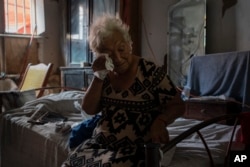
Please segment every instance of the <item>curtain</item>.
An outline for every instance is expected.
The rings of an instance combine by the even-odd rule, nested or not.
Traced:
[[[133,43],[133,53],[139,56],[140,56],[141,48],[141,40],[140,42],[141,36],[140,37],[141,31],[141,7],[142,1],[140,0],[120,0],[120,14],[121,18],[130,28],[130,33]]]

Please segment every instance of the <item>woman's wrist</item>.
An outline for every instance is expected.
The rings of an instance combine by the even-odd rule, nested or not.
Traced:
[[[104,80],[106,77],[109,71],[107,70],[103,70],[99,71],[96,71],[94,72],[94,76],[100,79],[100,80]]]
[[[103,83],[104,80],[103,80],[98,77],[94,75],[94,76],[93,80],[99,82]]]

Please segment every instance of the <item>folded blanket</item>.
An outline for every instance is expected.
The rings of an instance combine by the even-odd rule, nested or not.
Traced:
[[[188,73],[187,83],[185,86],[185,91],[189,90],[191,94],[198,96],[216,96],[225,95],[226,97],[230,97],[240,102],[244,105],[250,105],[250,88],[249,86],[250,82],[250,78],[249,76],[250,70],[249,66],[250,62],[250,51],[242,51],[238,52],[232,52],[220,53],[208,54],[204,56],[197,56],[193,57],[191,61],[189,75]]]

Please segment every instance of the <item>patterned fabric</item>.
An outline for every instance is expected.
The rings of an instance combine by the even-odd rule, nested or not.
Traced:
[[[90,167],[88,166],[103,167],[115,166],[124,167],[130,167],[145,166],[144,161],[144,149],[143,147],[144,143],[150,142],[149,130],[152,123],[156,116],[160,114],[159,105],[167,103],[176,93],[174,86],[162,68],[157,66],[152,62],[140,58],[137,74],[134,82],[129,89],[120,91],[115,91],[107,78],[104,82],[101,101],[102,115],[100,120],[94,130],[92,137],[84,142],[71,154],[66,162],[67,166],[78,167]]]

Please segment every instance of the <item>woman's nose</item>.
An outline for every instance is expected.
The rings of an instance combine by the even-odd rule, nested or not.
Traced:
[[[120,52],[113,52],[110,56],[113,62],[116,63],[120,62],[121,61],[121,57],[119,53]]]

